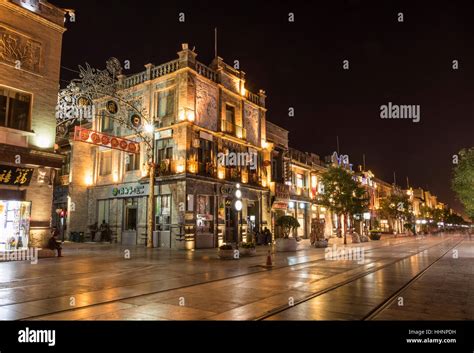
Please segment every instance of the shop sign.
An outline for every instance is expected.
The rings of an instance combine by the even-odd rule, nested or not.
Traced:
[[[76,126],[74,133],[74,141],[84,142],[100,146],[136,154],[140,154],[140,147],[139,143],[131,140],[115,136],[105,134],[95,131]]]
[[[288,208],[288,202],[280,201],[275,201],[272,206],[272,210],[273,209],[287,210]]]
[[[132,197],[143,196],[148,195],[149,191],[149,187],[148,185],[144,185],[138,184],[140,185],[127,185],[115,187],[111,189],[111,197],[119,198],[122,197]]]
[[[155,140],[157,140],[167,138],[171,138],[173,134],[173,130],[171,129],[167,129],[165,130],[159,131],[155,133]]]
[[[220,189],[220,193],[223,195],[233,195],[234,193],[234,186],[230,185],[221,185]]]
[[[289,186],[284,184],[278,183],[276,183],[275,186],[275,195],[276,199],[280,200],[287,201],[290,199],[290,191]]]
[[[34,168],[12,167],[13,166],[0,165],[0,185],[28,186],[29,186],[34,170]]]

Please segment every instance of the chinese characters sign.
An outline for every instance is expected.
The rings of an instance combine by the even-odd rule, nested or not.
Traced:
[[[0,185],[29,186],[34,170],[34,168],[13,167],[11,166],[0,165]]]
[[[122,138],[108,135],[91,130],[85,129],[76,125],[74,135],[74,141],[79,141],[110,148],[137,154],[141,153],[140,152],[140,146],[138,142],[137,142]]]

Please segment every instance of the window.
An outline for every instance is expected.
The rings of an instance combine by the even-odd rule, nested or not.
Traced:
[[[213,160],[214,143],[211,141],[203,139],[200,139],[200,141],[198,151],[198,162],[201,163],[211,163]]]
[[[296,174],[296,185],[299,189],[300,188],[304,187],[304,182],[303,175],[301,174]]]
[[[277,160],[275,156],[274,155],[271,161],[271,180],[274,181],[279,181],[280,179],[280,177],[278,171],[278,165]]]
[[[126,171],[132,171],[139,170],[140,168],[140,155],[138,154],[127,154],[125,157],[125,161]]]
[[[157,98],[158,103],[157,110],[158,114],[157,114],[159,118],[167,117],[173,115],[174,111],[175,98],[175,91],[174,89],[167,90],[159,92],[158,93],[158,100]]]
[[[112,118],[107,115],[105,110],[102,110],[100,113],[100,120],[101,132],[109,132],[113,130],[113,122]]]
[[[31,99],[32,95],[19,92],[8,88],[0,87],[0,126],[26,131],[29,129],[30,115]]]
[[[186,210],[192,212],[194,209],[194,195],[192,194],[188,194],[187,197],[187,205]]]
[[[157,155],[157,159],[158,165],[162,161],[167,160],[171,161],[173,158],[173,143],[172,139],[162,139],[157,141],[157,147],[156,145]]]
[[[98,209],[97,216],[98,216],[97,221],[99,226],[101,225],[104,220],[108,225],[109,221],[110,205],[110,200],[98,200],[98,206],[97,211]]]
[[[157,196],[156,201],[156,212],[155,214],[156,218],[156,223],[158,230],[165,231],[169,231],[171,223],[171,195],[160,195],[162,196]]]
[[[226,122],[233,124],[235,124],[235,109],[233,106],[227,105],[226,106],[226,113],[225,118]]]
[[[198,195],[197,198],[196,209],[197,207],[196,213],[199,214],[211,214],[211,201],[210,196],[204,195]]]
[[[100,175],[103,176],[111,174],[112,168],[112,151],[108,150],[109,151],[101,151],[100,154]]]

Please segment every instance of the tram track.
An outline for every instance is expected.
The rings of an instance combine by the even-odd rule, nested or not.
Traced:
[[[272,310],[254,319],[256,321],[262,321],[284,312],[293,310],[297,306],[323,295],[329,293],[352,283],[371,274],[395,265],[412,257],[417,256],[421,253],[441,245],[445,245],[445,241],[451,241],[454,239],[447,239],[444,241],[433,245],[414,254],[403,257],[392,262],[373,269],[368,270],[354,276],[346,280],[324,289],[317,291],[306,297],[295,300],[291,306],[286,304]],[[398,298],[400,294],[408,288],[451,250],[458,246],[463,241],[462,239],[449,246],[447,250],[440,255],[426,267],[405,283],[393,293],[387,297],[380,303],[378,304],[359,320],[371,320],[382,311],[393,303]]]
[[[229,280],[241,277],[250,276],[269,271],[268,269],[263,269],[261,270],[217,279],[199,283],[191,284],[163,290],[156,291],[130,296],[126,298],[111,299],[106,301],[59,310],[49,312],[45,314],[28,316],[20,319],[22,320],[32,320],[50,315],[57,314],[84,309],[100,305],[108,304],[130,299],[145,297],[151,295],[193,287]],[[324,260],[324,258],[319,258],[313,260],[280,266],[272,269],[270,271],[276,271],[298,266],[302,269],[309,267],[313,264]],[[365,251],[368,253],[385,248],[392,248],[408,244],[414,242],[419,242],[420,240],[415,238],[395,244],[389,244],[378,246]],[[413,254],[408,255],[396,262],[411,256],[414,256],[426,250],[444,243],[451,238],[446,238],[426,248],[424,248]],[[299,300],[296,304],[312,299],[314,297],[323,293],[312,295]],[[342,282],[339,286],[349,283],[364,275]],[[16,303],[14,304],[23,304],[36,302],[39,300],[30,300]],[[365,275],[377,271],[381,267],[365,271]],[[279,308],[266,316],[272,316],[277,311],[284,311],[286,308]],[[63,298],[64,296],[51,297],[47,298],[48,300],[58,298]],[[349,269],[340,273],[341,274],[355,269]],[[330,291],[331,289],[322,291],[325,292]],[[389,265],[388,264],[382,266],[382,268]],[[260,317],[255,320],[262,320]],[[7,305],[3,307],[9,307]]]

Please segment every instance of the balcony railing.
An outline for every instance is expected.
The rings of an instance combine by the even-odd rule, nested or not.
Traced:
[[[168,62],[158,66],[152,68],[151,73],[151,79],[154,79],[160,77],[178,70],[179,68],[179,60],[174,60],[169,62]]]
[[[221,131],[230,134],[239,138],[242,139],[246,140],[246,129],[240,126],[238,126],[228,121],[224,120],[222,120],[221,127]]]
[[[216,72],[205,65],[199,62],[196,62],[196,71],[198,74],[203,76],[214,82],[217,82],[217,74]]]
[[[210,177],[216,177],[217,175],[216,169],[214,165],[210,163],[206,163],[198,162],[198,175]]]
[[[307,188],[292,186],[290,188],[290,194],[307,198],[311,197],[310,196],[310,190]]]

